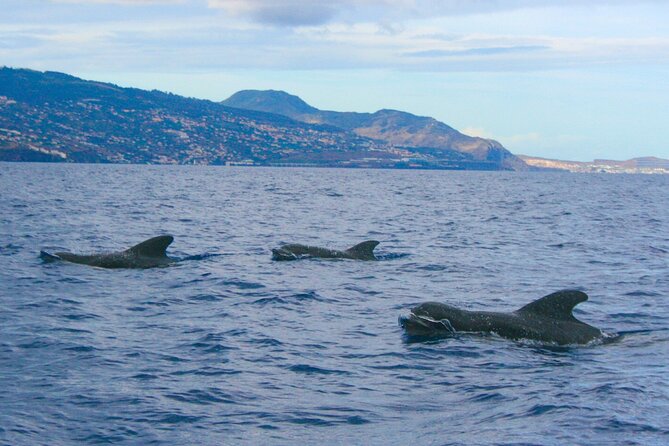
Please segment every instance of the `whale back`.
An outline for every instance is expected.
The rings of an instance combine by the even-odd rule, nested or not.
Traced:
[[[142,242],[126,250],[126,253],[139,257],[162,258],[167,258],[166,251],[167,247],[173,242],[174,238],[170,235],[163,235],[161,236],[157,236]]]
[[[601,330],[576,319],[571,312],[578,303],[588,300],[588,296],[584,292],[573,290],[564,290],[543,297],[511,313],[460,310],[445,304],[430,302],[424,303],[412,309],[410,316],[400,318],[400,323],[409,335],[426,336],[440,335],[457,332],[495,333],[500,336],[511,339],[529,339],[561,345],[586,344],[603,336]]]
[[[569,321],[578,321],[572,314],[573,308],[580,303],[588,300],[587,294],[577,290],[563,290],[545,296],[522,307],[515,313],[525,316],[530,316],[534,315],[558,320]]]
[[[377,260],[373,252],[375,248],[380,242],[374,240],[370,240],[358,244],[346,250],[345,252],[352,257],[356,259],[365,260]]]

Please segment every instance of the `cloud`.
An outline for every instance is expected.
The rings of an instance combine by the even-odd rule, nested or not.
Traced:
[[[222,9],[231,14],[237,16],[247,17],[254,21],[265,24],[284,26],[320,25],[331,21],[342,6],[342,2],[319,0],[304,1],[298,0],[209,0],[209,7]]]
[[[460,132],[466,135],[475,137],[488,138],[493,138],[493,135],[488,132],[483,128],[479,127],[468,126],[461,129]]]
[[[634,15],[634,8],[614,8],[601,16],[586,16],[581,9],[570,11],[569,29],[558,28],[549,32],[534,28],[523,28],[524,23],[555,23],[555,11],[534,9],[500,17],[494,14],[417,19],[390,27],[384,22],[361,19],[401,11],[414,11],[419,6],[432,5],[434,9],[451,13],[467,11],[470,6],[456,7],[462,3],[477,4],[481,8],[508,8],[528,3],[519,0],[493,2],[485,0],[466,2],[415,0],[393,1],[389,0],[190,0],[169,8],[156,4],[151,7],[130,9],[127,4],[176,3],[170,0],[87,0],[91,2],[117,2],[115,6],[83,8],[49,0],[50,14],[35,14],[37,1],[8,0],[16,5],[5,19],[0,19],[0,60],[16,66],[57,66],[66,71],[71,67],[96,66],[106,69],[156,70],[167,69],[191,70],[254,69],[289,70],[372,69],[426,72],[512,72],[664,64],[669,60],[669,32],[654,31],[669,7],[649,8]],[[355,11],[359,20],[354,22],[346,11]],[[617,25],[629,18],[630,28]],[[555,2],[536,0],[544,6]],[[211,11],[210,5],[222,9]],[[376,10],[384,5],[386,12]],[[429,8],[419,14],[428,15]]]
[[[209,7],[223,10],[231,14],[264,24],[289,27],[321,25],[334,22],[351,23],[374,22],[387,24],[401,22],[413,19],[421,19],[463,15],[473,15],[513,11],[522,9],[563,8],[574,6],[592,7],[625,4],[627,0],[408,0],[208,0]],[[662,1],[660,0],[645,0],[649,3]]]
[[[376,23],[391,33],[413,20],[432,20],[446,17],[469,16],[480,16],[522,10],[537,10],[552,8],[564,11],[571,7],[588,8],[630,4],[625,0],[421,0],[41,0],[48,3],[62,4],[136,6],[166,5],[177,4],[194,11],[206,12],[206,8],[223,11],[229,17],[240,18],[252,23],[287,28],[309,27],[330,24],[345,24]],[[663,0],[639,0],[639,3],[656,3],[661,4]],[[567,11],[563,16],[573,18]]]
[[[551,49],[549,46],[541,45],[517,45],[519,46],[497,47],[493,46],[489,47],[484,47],[455,50],[441,50],[437,49],[417,51],[406,53],[405,56],[416,57],[442,57],[465,56],[488,56],[501,55],[513,53],[524,53]]]
[[[387,24],[413,18],[430,17],[436,15],[447,15],[478,12],[501,2],[490,0],[467,1],[455,0],[266,0],[208,0],[208,5],[212,8],[218,8],[232,14],[265,24],[280,26],[312,26],[335,22],[348,23],[376,22]]]
[[[51,2],[58,3],[65,3],[88,4],[108,4],[131,5],[139,5],[162,4],[169,4],[184,3],[188,0],[50,0]]]
[[[432,28],[414,27],[390,34],[380,25],[370,24],[348,25],[327,25],[289,29],[236,22],[230,17],[208,16],[178,20],[161,18],[152,20],[112,21],[106,23],[41,25],[0,24],[0,57],[7,63],[17,66],[53,66],[56,60],[67,71],[67,67],[92,66],[113,70],[120,66],[135,70],[178,69],[183,70],[248,68],[281,70],[384,69],[429,72],[517,72],[594,66],[642,64],[669,58],[669,38],[568,38],[513,36],[500,34],[454,35],[448,41],[435,35]]]

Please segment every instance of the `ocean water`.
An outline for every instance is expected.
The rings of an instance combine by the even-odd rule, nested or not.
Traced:
[[[599,175],[536,173],[25,164],[0,164],[0,445],[142,444],[169,445],[273,444],[382,445],[519,444],[564,445],[669,445],[669,176]],[[467,333],[420,343],[405,337],[397,318],[428,299],[475,310],[511,311],[552,291],[573,287],[587,292],[591,299],[577,307],[574,315],[616,337],[613,342],[560,347]],[[39,257],[40,249],[90,252],[120,250],[163,232],[176,236],[167,253],[185,259],[171,267],[144,270],[106,270],[61,262],[45,263]],[[368,239],[380,240],[378,263],[343,260],[271,261],[270,249],[288,241],[342,249]]]

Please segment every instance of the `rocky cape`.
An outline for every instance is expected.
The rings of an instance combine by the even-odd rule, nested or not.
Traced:
[[[149,91],[84,80],[62,73],[6,68],[0,68],[0,161],[36,161],[167,164],[238,164],[248,165],[417,168],[496,170],[527,170],[526,164],[495,141],[470,137],[434,119],[392,110],[382,110],[375,113],[347,113],[317,110],[297,97],[283,92],[242,91],[221,103],[179,96],[155,90]]]

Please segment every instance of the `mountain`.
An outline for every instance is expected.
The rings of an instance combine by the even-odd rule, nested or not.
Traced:
[[[401,111],[384,109],[373,113],[340,112],[320,110],[311,106],[298,97],[282,91],[244,90],[236,93],[221,103],[227,106],[248,110],[253,110],[283,115],[305,123],[330,125],[351,131],[360,136],[374,139],[398,147],[407,148],[415,152],[438,157],[453,157],[455,152],[466,155],[477,161],[493,163],[504,169],[523,170],[527,168],[523,161],[513,155],[497,141],[464,135],[446,124],[429,117],[422,117]]]
[[[210,101],[187,98],[167,93],[119,87],[112,84],[88,81],[60,73],[2,68],[0,72],[0,160],[177,164],[218,164],[239,162],[248,164],[299,163],[327,164],[331,160],[353,160],[364,156],[382,158],[392,157],[386,147],[341,129],[297,122],[287,117],[229,108]]]
[[[164,92],[119,87],[113,84],[85,80],[62,73],[6,68],[0,68],[0,161],[46,161],[114,163],[291,165],[362,167],[473,169],[497,170],[513,168],[503,151],[498,159],[478,156],[476,151],[457,151],[446,148],[411,147],[386,141],[377,135],[395,131],[394,119],[420,118],[395,112],[370,114],[369,136],[355,126],[341,124],[361,114],[340,114],[331,120],[307,121],[284,115],[257,110],[240,108],[205,100],[184,97]],[[319,111],[293,96],[288,102],[284,93],[278,95],[274,107],[282,107],[294,115],[316,115]],[[271,105],[271,98],[263,98],[264,104]],[[341,125],[332,124],[338,118]]]
[[[624,161],[597,159],[591,162],[568,161],[518,155],[532,169],[564,171],[587,173],[660,173],[669,174],[669,160],[653,157],[645,157],[635,158]]]
[[[308,116],[314,115],[320,112],[318,109],[309,105],[299,97],[279,90],[243,90],[236,93],[221,103],[230,107],[259,111],[283,115],[290,117],[299,121],[308,121]],[[337,125],[339,128],[344,126]]]

